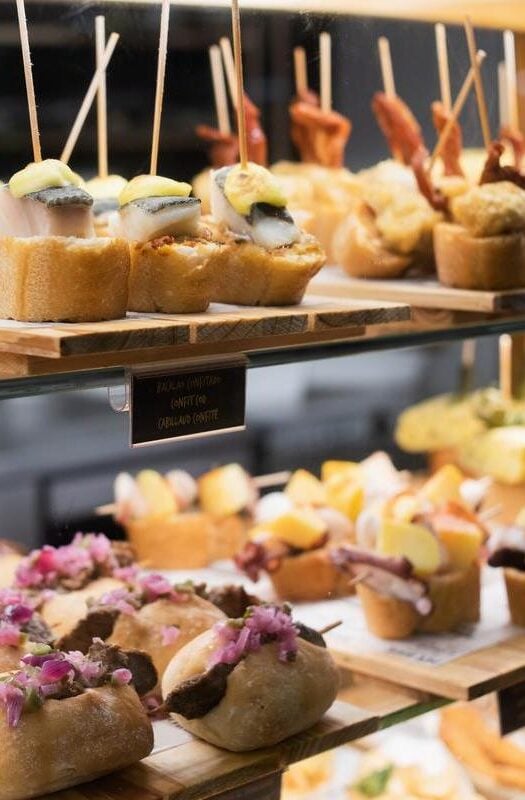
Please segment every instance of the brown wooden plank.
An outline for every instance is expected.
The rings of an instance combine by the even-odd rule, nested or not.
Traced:
[[[525,679],[525,636],[515,636],[504,642],[475,651],[440,665],[429,665],[404,657],[387,653],[369,653],[355,650],[344,652],[334,652],[337,661],[348,669],[353,669],[376,678],[383,678],[386,674],[392,682],[453,700],[469,700],[511,685]]]
[[[364,298],[377,301],[394,301],[424,308],[435,308],[462,311],[496,313],[504,311],[517,313],[525,311],[525,289],[495,292],[454,289],[443,286],[435,280],[412,279],[386,280],[368,280],[348,277],[340,268],[331,268],[322,271],[311,283],[309,289],[309,295],[333,296],[344,300]]]

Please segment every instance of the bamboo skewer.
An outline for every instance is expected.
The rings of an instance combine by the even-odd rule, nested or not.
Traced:
[[[467,16],[465,20],[465,30],[471,66],[474,72],[474,80],[478,109],[484,144],[486,149],[490,146],[491,136],[486,101],[477,54],[475,38],[474,32],[470,18]]]
[[[24,0],[16,0],[19,27],[26,89],[31,135],[34,162],[38,162],[42,161],[39,127],[32,70],[31,58]]]
[[[453,127],[462,111],[471,89],[475,81],[475,68],[471,67],[468,73],[453,105],[449,118],[440,135],[430,159],[429,168],[431,170],[442,151],[449,137]],[[477,54],[475,60],[478,69],[486,56],[485,52],[481,50]]]
[[[169,24],[170,0],[162,0],[157,70],[155,102],[153,124],[150,165],[150,174],[155,176],[157,172],[160,131],[165,79]]]
[[[461,362],[459,386],[459,395],[463,396],[469,393],[473,388],[473,375],[475,362],[476,348],[476,341],[473,339],[467,339],[462,343],[461,354]]]
[[[231,42],[228,37],[221,38],[219,43],[223,59],[230,98],[235,109],[237,108],[237,99],[236,82],[234,58]]]
[[[509,123],[507,90],[507,78],[505,61],[498,63],[498,69],[497,73],[498,81],[498,101],[499,123],[500,128]]]
[[[296,94],[300,97],[308,92],[308,79],[307,72],[306,53],[304,47],[296,47],[293,52],[294,56],[294,72],[295,78]]]
[[[326,626],[325,626],[317,631],[321,636],[323,636],[343,624],[342,620],[338,620]]]
[[[212,45],[209,50],[210,63],[217,119],[219,130],[223,135],[231,135],[231,129],[228,108],[226,89],[220,49],[218,45]]]
[[[331,37],[329,33],[323,32],[319,36],[320,58],[320,104],[321,108],[324,113],[330,113],[332,109],[332,103],[331,48]]]
[[[389,41],[386,37],[382,36],[378,39],[378,46],[383,85],[385,94],[390,97],[396,96],[396,91],[392,63]]]
[[[98,165],[98,176],[104,178],[108,176],[108,155],[107,132],[107,103],[106,80],[106,71],[105,69],[99,81],[97,95],[97,143]],[[99,71],[102,67],[106,44],[105,17],[100,15],[95,18],[96,65],[96,69]]]
[[[437,55],[439,75],[441,100],[446,112],[450,112],[452,106],[448,54],[446,28],[441,22],[435,25],[435,31]]]
[[[234,62],[236,82],[236,94],[237,102],[236,106],[240,161],[241,169],[246,169],[248,164],[248,157],[244,93],[242,54],[242,45],[240,23],[239,0],[232,0],[232,24],[233,36]]]
[[[505,30],[503,35],[504,45],[504,52],[506,95],[507,120],[509,125],[514,129],[519,129],[519,116],[517,86],[517,75],[516,62],[515,41],[513,32],[509,30]]]
[[[512,337],[508,334],[504,334],[499,337],[499,379],[500,389],[502,397],[505,402],[511,402],[513,393],[512,390]]]
[[[60,158],[64,163],[68,163],[88,114],[99,88],[100,82],[103,78],[108,65],[111,59],[117,43],[119,39],[119,34],[112,33],[106,46],[101,64],[96,70],[77,115],[68,137]]]

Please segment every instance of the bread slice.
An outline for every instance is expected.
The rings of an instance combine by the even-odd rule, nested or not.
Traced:
[[[484,237],[473,237],[465,227],[452,223],[441,222],[434,227],[434,250],[438,276],[441,283],[450,287],[465,289],[496,291],[525,287],[525,234],[521,232]]]
[[[325,262],[326,256],[317,240],[312,236],[304,233],[300,240],[291,246],[268,250],[251,242],[238,242],[231,234],[224,237],[228,245],[226,256],[212,299],[217,302],[250,306],[270,306],[293,305],[300,303],[310,280],[321,268]]]
[[[218,278],[224,263],[225,249],[223,245],[204,239],[191,238],[187,239],[167,237],[145,243],[134,242],[130,246],[131,264],[129,302],[129,310],[138,312],[187,313],[203,312],[207,309],[213,297]]]
[[[135,690],[128,686],[107,686],[95,689],[89,689],[74,697],[60,700],[47,699],[41,708],[31,713],[23,713],[17,728],[9,728],[5,714],[0,713],[0,736],[2,743],[0,750],[0,800],[25,800],[68,788],[134,764],[149,755],[153,746],[153,729]]]
[[[376,591],[363,583],[357,584],[357,593],[360,599],[369,629],[374,635],[384,639],[405,639],[417,631],[428,633],[441,633],[454,631],[461,624],[478,622],[480,615],[480,568],[478,564],[473,564],[470,569],[456,571],[432,576],[427,579],[430,598],[433,604],[433,611],[427,616],[421,616],[410,603]]]
[[[278,569],[270,574],[270,578],[277,596],[283,600],[298,602],[310,602],[345,596],[352,594],[354,590],[349,585],[348,576],[344,575],[330,560],[329,553],[326,548],[320,548],[282,559]]]
[[[129,248],[126,240],[110,238],[82,238],[57,236],[18,238],[20,237],[0,237],[0,317],[32,322],[91,322],[125,317],[127,304],[129,269]]]

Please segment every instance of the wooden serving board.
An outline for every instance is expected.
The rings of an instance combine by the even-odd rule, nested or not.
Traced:
[[[139,764],[125,770],[69,790],[50,795],[46,800],[198,800],[215,797],[242,798],[252,797],[246,790],[247,785],[280,773],[287,765],[377,731],[379,727],[379,717],[369,711],[359,709],[345,702],[336,701],[320,723],[310,729],[271,748],[240,754],[231,753],[195,739],[172,723],[162,722],[164,726],[171,725],[171,732],[163,735],[164,741],[151,756]],[[268,794],[261,794],[259,798],[267,798]]]
[[[525,635],[511,637],[503,642],[471,652],[451,661],[436,665],[428,664],[398,655],[387,653],[332,651],[338,663],[361,673],[379,678],[386,676],[392,682],[451,700],[470,700],[494,691],[508,687],[525,680]]]
[[[126,319],[95,323],[67,324],[63,323],[35,324],[0,320],[0,378],[16,378],[174,360],[202,356],[249,352],[341,340],[362,335],[368,326],[397,324],[410,319],[410,307],[404,303],[363,300],[336,301],[332,299],[308,298],[299,306],[280,308],[246,308],[213,304],[206,313],[176,316],[157,314],[129,314]]]
[[[323,269],[313,280],[309,287],[309,296],[337,297],[345,300],[361,298],[378,301],[388,301],[406,303],[417,308],[423,308],[480,313],[519,313],[525,311],[525,289],[502,291],[478,291],[449,288],[440,284],[437,280],[428,279],[369,280],[349,277],[340,267]]]

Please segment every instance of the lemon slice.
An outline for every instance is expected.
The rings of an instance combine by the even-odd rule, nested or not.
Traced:
[[[189,196],[192,188],[190,184],[159,176],[149,175],[138,175],[127,183],[118,196],[120,206],[123,206],[135,200],[151,197],[179,197],[184,198]]]
[[[56,159],[46,159],[40,162],[31,162],[23,169],[15,173],[9,181],[9,190],[14,197],[20,198],[32,193],[46,189],[73,186],[80,187],[83,182],[79,175],[72,171],[68,165]]]

